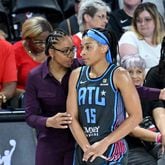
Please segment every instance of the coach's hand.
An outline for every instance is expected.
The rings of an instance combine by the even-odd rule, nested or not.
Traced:
[[[68,124],[71,124],[72,120],[72,119],[71,115],[65,112],[66,113],[57,113],[57,114],[53,116],[48,118],[46,122],[46,126],[48,127],[57,128],[65,129],[68,128]]]

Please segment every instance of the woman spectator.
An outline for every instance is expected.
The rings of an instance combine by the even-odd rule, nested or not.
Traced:
[[[127,142],[129,147],[128,161],[128,165],[137,164],[144,165],[148,164],[152,165],[156,165],[158,162],[158,165],[164,165],[163,159],[164,160],[165,159],[165,155],[161,155],[161,138],[162,136],[158,131],[155,126],[153,117],[151,109],[146,109],[144,105],[145,101],[148,100],[153,100],[164,99],[157,94],[160,93],[160,89],[148,88],[143,86],[145,75],[145,70],[146,64],[144,60],[141,56],[137,55],[132,56],[128,55],[129,56],[124,56],[121,61],[121,66],[128,70],[128,72],[129,72],[133,82],[136,86],[139,92],[140,90],[139,95],[141,99],[142,108],[143,116],[143,122],[131,132],[131,134],[126,137]],[[165,91],[161,90],[161,93]],[[159,162],[163,162],[163,164],[161,163]]]
[[[139,54],[146,62],[146,71],[152,67],[158,64],[160,56],[161,42],[163,37],[165,33],[165,28],[163,20],[157,9],[157,8],[154,4],[147,2],[149,3],[143,3],[138,6],[135,11],[133,16],[132,25],[133,30],[132,31],[128,31],[123,34],[119,42],[119,55],[122,57],[126,55],[130,55]]]
[[[45,41],[50,32],[52,32],[52,28],[48,21],[45,18],[41,17],[33,17],[28,19],[23,23],[22,28],[22,33],[21,31],[22,36],[22,40],[17,42],[13,45],[15,52],[16,61],[17,69],[17,75],[18,79],[17,86],[17,92],[24,92],[26,84],[28,74],[30,70],[40,64],[45,61],[46,57],[44,52],[45,50]]]
[[[82,34],[85,30],[96,27],[101,28],[105,28],[108,22],[108,13],[110,12],[110,8],[106,5],[106,3],[101,0],[82,0],[80,3],[78,14],[78,20],[79,28],[80,32],[79,32],[74,35],[73,36],[74,45],[76,46],[77,50],[77,57],[80,58],[81,58],[80,54],[81,50],[81,44]]]

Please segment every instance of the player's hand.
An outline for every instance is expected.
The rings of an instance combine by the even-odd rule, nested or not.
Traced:
[[[83,160],[86,161],[90,160],[90,162],[92,162],[98,157],[102,157],[102,156],[106,150],[107,150],[108,146],[104,141],[104,140],[97,142],[96,142],[93,144],[89,146],[88,145],[86,151],[85,151],[83,156]]]

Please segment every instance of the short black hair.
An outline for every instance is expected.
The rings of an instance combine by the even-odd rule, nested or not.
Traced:
[[[75,0],[76,3],[80,3],[82,1],[80,0]]]

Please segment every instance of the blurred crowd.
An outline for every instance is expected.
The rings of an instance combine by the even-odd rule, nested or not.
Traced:
[[[128,164],[133,165],[138,162],[138,164],[153,164],[163,165],[165,158],[165,118],[165,51],[165,0],[0,0],[0,105],[1,108],[15,110],[22,108],[26,111],[26,121],[32,127],[36,128],[39,139],[36,162],[40,165],[45,164],[47,160],[42,158],[45,154],[52,164],[56,158],[49,155],[46,148],[55,155],[54,146],[59,148],[58,138],[66,142],[66,138],[70,140],[70,143],[64,143],[65,147],[71,149],[71,156],[73,149],[74,141],[69,131],[64,131],[72,121],[72,116],[66,112],[66,104],[69,78],[72,70],[80,66],[88,65],[90,57],[86,58],[84,56],[92,51],[100,54],[102,58],[104,54],[106,59],[96,57],[95,62],[98,63],[99,59],[103,62],[100,69],[113,64],[117,67],[124,69],[124,73],[122,70],[115,80],[112,88],[121,92],[126,108],[132,109],[128,100],[127,94],[132,92],[141,104],[143,120],[130,134],[126,138],[129,147],[128,158]],[[128,86],[123,87],[127,80],[120,78],[122,73],[129,77]],[[76,95],[70,94],[71,98],[70,102],[74,104]],[[43,136],[48,138],[48,142],[46,145],[42,139]],[[90,148],[83,152],[88,156]],[[89,63],[91,73],[94,65]],[[135,112],[138,108],[138,103],[135,103]],[[118,79],[123,80],[123,84],[118,83]],[[66,159],[71,162],[70,154]],[[95,79],[99,75],[90,75]],[[140,97],[137,97],[134,87],[137,91]],[[133,109],[127,117],[133,115]],[[74,131],[74,125],[72,134],[78,136]],[[57,128],[64,130],[58,133]],[[103,155],[99,155],[101,158],[106,159]],[[63,154],[60,150],[57,155]],[[120,138],[127,135],[123,133]],[[86,37],[92,38],[92,40],[86,39]],[[81,141],[76,139],[80,144],[81,148]],[[79,115],[72,115],[76,118]],[[88,42],[92,45],[98,45],[92,47]],[[112,75],[117,73],[112,71]],[[56,141],[54,139],[57,132]],[[124,158],[122,161],[127,162]],[[71,84],[69,88],[73,88]],[[129,99],[134,100],[130,97]]]

